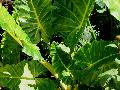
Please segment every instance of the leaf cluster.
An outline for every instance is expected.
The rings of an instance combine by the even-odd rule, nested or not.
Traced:
[[[14,5],[14,10],[12,16],[8,13],[7,9],[0,4],[0,26],[4,31],[1,43],[0,56],[1,54],[0,67],[0,86],[9,88],[11,90],[77,90],[81,89],[81,85],[85,85],[89,87],[89,88],[99,86],[103,88],[116,89],[120,89],[119,85],[120,77],[119,73],[120,73],[119,67],[120,61],[119,54],[119,42],[115,41],[105,41],[101,40],[97,41],[96,38],[96,34],[91,25],[89,19],[89,17],[94,7],[95,0],[15,0]],[[62,42],[58,42],[53,39],[53,37],[58,37],[57,34],[62,38]],[[118,19],[119,21],[119,17],[115,17]]]

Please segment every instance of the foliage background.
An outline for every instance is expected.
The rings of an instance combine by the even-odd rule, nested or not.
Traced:
[[[11,90],[59,90],[63,89],[68,90],[80,90],[89,90],[89,89],[93,90],[104,89],[109,90],[113,89],[118,90],[120,89],[119,84],[120,79],[119,72],[119,63],[120,65],[119,56],[119,42],[114,39],[118,34],[117,39],[119,39],[119,11],[116,11],[116,8],[119,8],[120,1],[116,0],[115,7],[112,0],[109,1],[105,0],[78,0],[33,0],[15,0],[12,7],[12,0],[3,0],[2,3],[8,9],[9,14],[6,9],[0,4],[0,26],[2,29],[0,30],[1,36],[1,44],[0,53],[1,57],[0,64],[0,85],[3,89],[7,88]],[[10,12],[12,16],[9,15]]]

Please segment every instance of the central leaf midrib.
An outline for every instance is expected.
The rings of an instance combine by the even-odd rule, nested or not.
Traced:
[[[79,30],[80,30],[82,26],[85,19],[85,17],[87,13],[89,4],[90,4],[90,0],[89,0],[87,6],[86,4],[86,8],[82,19],[80,22],[80,25],[78,26]],[[72,1],[73,3],[75,2],[73,1]],[[79,9],[79,11],[80,11],[80,10]],[[71,31],[71,33],[72,33],[72,32]]]
[[[69,70],[65,65],[61,59],[57,51],[57,47],[55,47],[56,54],[58,57],[58,61],[60,61],[63,67],[69,72]]]
[[[86,9],[84,13],[83,18],[79,26],[77,27],[80,27],[80,30],[82,26],[85,19],[85,17],[87,13],[89,4],[90,4],[90,0],[88,1],[88,5],[86,5]]]
[[[48,38],[47,37],[46,31],[42,25],[40,20],[38,16],[35,8],[33,4],[33,0],[31,0],[31,3],[33,10],[34,13],[38,24],[38,28],[39,27],[41,32],[45,34],[46,37],[44,38]],[[38,33],[38,30],[37,31]]]
[[[34,80],[35,78],[34,77],[32,78],[25,77],[17,76],[2,76],[4,75],[0,76],[0,78],[4,78],[17,79],[23,79],[30,80]]]

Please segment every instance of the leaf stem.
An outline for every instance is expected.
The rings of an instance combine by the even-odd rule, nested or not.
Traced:
[[[44,60],[45,61],[38,61],[47,68],[52,74],[52,76],[53,74],[55,78],[58,79],[58,75],[54,70],[51,64]]]

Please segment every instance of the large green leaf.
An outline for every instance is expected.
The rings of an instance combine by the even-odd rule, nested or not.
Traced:
[[[107,61],[107,59],[109,63],[112,59],[112,62],[117,54],[117,48],[113,48],[109,46],[106,45],[109,45],[109,42],[101,41],[95,41],[91,44],[87,44],[84,46],[75,54],[74,59],[76,60],[76,64],[80,63],[79,64],[79,68],[82,68],[83,69],[88,66],[88,67],[92,65],[94,63],[99,61],[100,59],[100,61],[104,59],[104,61]]]
[[[98,84],[102,86],[103,87],[105,87],[117,89],[119,90],[120,86],[119,88],[120,82],[120,72],[119,67],[120,69],[119,64],[120,66],[120,60],[116,58],[115,61],[108,64],[103,65],[100,69],[95,72],[94,74],[96,73],[98,75],[95,75],[97,76],[93,75],[94,77],[92,77],[93,81],[91,79],[91,83],[93,83],[97,85]]]
[[[18,66],[12,65],[13,66],[8,65],[3,68],[5,69],[1,68],[0,69],[0,85],[6,87],[7,87],[14,90],[14,88],[18,88],[20,86],[18,86],[20,82],[20,76],[22,79],[21,75],[22,77],[23,70],[25,63],[26,62],[22,62],[21,65],[16,65]]]
[[[61,45],[57,45],[54,41],[51,46],[50,55],[52,59],[52,65],[55,71],[58,75],[58,78],[66,82],[63,83],[67,83],[72,82],[71,79],[71,73],[69,69],[70,65],[70,61],[71,59],[68,53],[66,52],[65,51],[67,50],[64,45],[63,46],[60,44]],[[64,46],[64,52],[62,49],[63,47]]]
[[[110,12],[116,19],[120,21],[120,9],[119,11],[120,5],[120,0],[114,0],[116,1],[110,0],[103,0],[103,1],[107,6],[110,10]]]
[[[53,0],[23,0],[25,1],[21,0],[16,0],[15,3],[14,9],[15,8],[14,16],[21,26],[24,31],[26,31],[29,36],[33,42],[34,43],[39,43],[40,39],[41,41],[41,36],[45,43],[49,42],[49,36],[52,31],[51,27],[52,21],[51,22],[52,16],[51,17],[52,12],[51,14],[52,7],[52,3],[51,1]]]
[[[56,85],[59,84],[55,82],[57,81],[52,80],[45,78],[47,79],[36,79],[37,87],[38,85],[38,90],[58,90],[58,86]]]
[[[50,90],[48,89],[53,90],[57,90],[55,89],[56,87],[55,82],[52,80],[45,78],[47,79],[42,78],[38,78],[38,75],[44,75],[46,70],[41,64],[38,63],[40,62],[34,61],[28,63],[27,61],[24,61],[16,65],[6,65],[5,67],[1,68],[0,69],[0,85],[6,87],[7,87],[12,90],[45,90],[43,89]],[[50,85],[51,83],[52,87]]]
[[[10,34],[23,48],[23,52],[24,52],[28,55],[33,57],[34,60],[43,60],[43,58],[40,53],[39,50],[39,49],[36,45],[31,43],[30,39],[26,33],[24,32],[20,26],[16,24],[15,20],[13,18],[1,4],[0,2],[0,26]]]
[[[98,74],[95,72],[98,70],[104,65],[106,65],[116,60],[114,59],[120,56],[118,54],[117,48],[111,47],[111,45],[108,45],[111,43],[104,41],[95,41],[91,44],[87,44],[83,47],[75,54],[74,59],[74,63],[72,67],[70,67],[74,70],[75,69],[79,71],[74,71],[77,73],[74,73],[79,75],[77,76],[78,75],[74,75],[78,78],[76,79],[80,79],[80,81],[86,83],[86,84],[90,84],[91,83],[91,79],[93,78],[90,78],[95,76],[93,76],[94,74],[97,78]]]
[[[1,4],[0,2],[0,17],[1,15],[0,20],[0,26],[10,34],[23,48],[23,52],[30,56],[32,56],[34,60],[40,60],[39,62],[42,64],[54,75],[56,74],[54,71],[54,70],[51,65],[51,64],[45,61],[43,61],[44,59],[41,55],[41,54],[38,47],[30,41],[30,38],[28,36],[22,29],[19,25],[18,26],[11,15],[10,17],[10,15],[7,11]]]
[[[53,24],[54,24],[53,26],[56,32],[58,32],[62,34],[64,38],[65,42],[71,49],[72,51],[74,48],[74,47],[79,40],[81,36],[81,35],[83,32],[86,25],[86,23],[88,20],[94,5],[95,0],[54,0],[54,5],[58,8],[53,12],[55,17],[56,17],[56,19]]]
[[[29,63],[29,67],[28,67],[30,70],[33,76],[34,77],[38,78],[40,75],[44,76],[44,74],[45,76],[48,71],[44,66],[37,61],[30,61]]]

